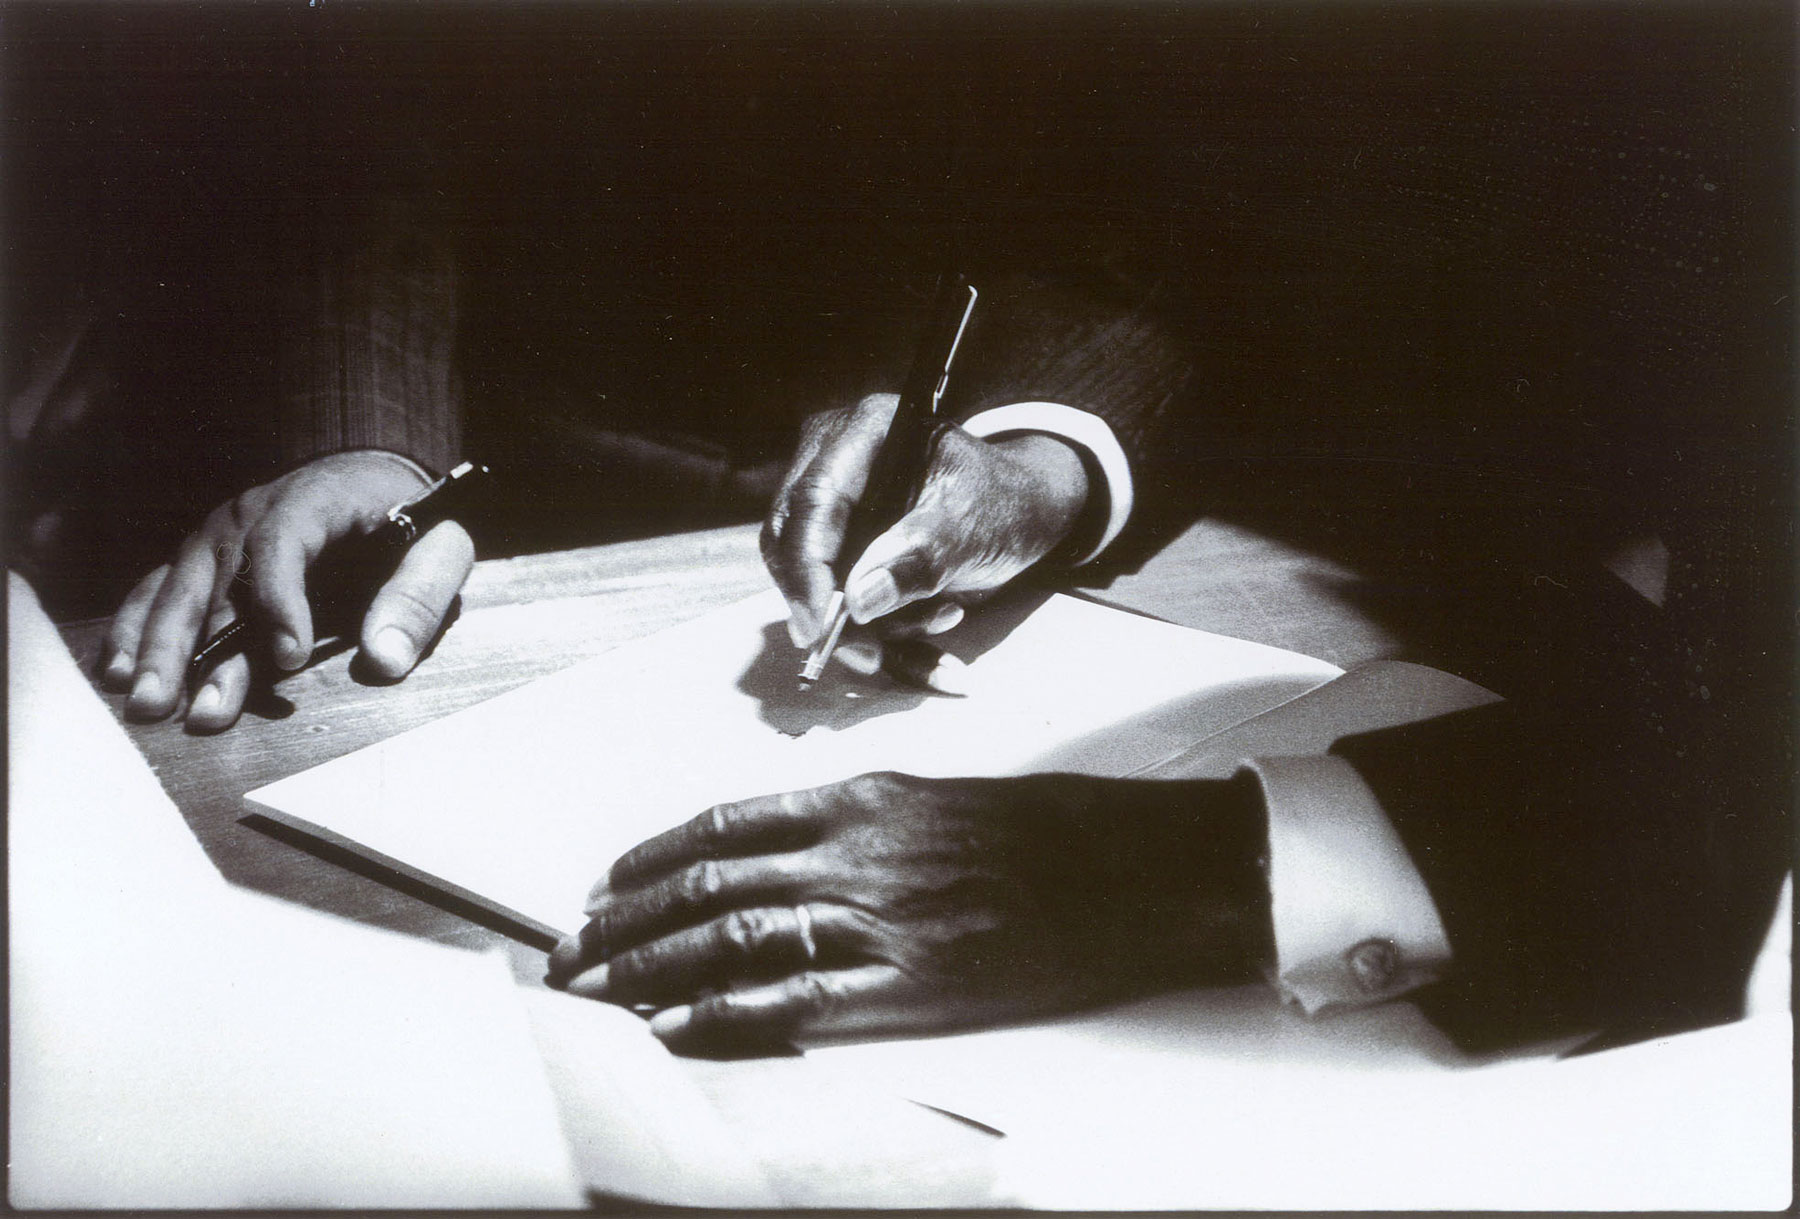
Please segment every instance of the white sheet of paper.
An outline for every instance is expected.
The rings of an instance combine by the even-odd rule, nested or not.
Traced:
[[[1002,1129],[998,1195],[1017,1205],[1056,1210],[1779,1210],[1788,1206],[1792,1177],[1792,1026],[1785,1005],[1727,1027],[1592,1055],[1556,1058],[1570,1042],[1524,1048],[1499,1060],[1476,1061],[1460,1053],[1409,1004],[1398,1003],[1311,1019],[1281,1005],[1269,987],[1185,991],[1038,1025],[941,1037],[808,1049],[812,1064],[864,1089],[892,1092]],[[1786,950],[1779,922],[1764,955],[1773,965]]]
[[[502,957],[482,957],[368,929],[234,889],[213,868],[143,760],[84,679],[26,585],[9,582],[9,1201],[20,1208],[576,1206],[584,1202],[525,1016]]]
[[[537,1045],[559,1104],[572,1155],[584,1180],[605,1197],[683,1207],[766,1208],[780,1203],[760,1164],[666,1048],[649,1031],[647,1021],[625,1009],[547,990],[521,990]]]
[[[1313,658],[1175,626],[1064,596],[1050,596],[1018,622],[1022,608],[992,607],[946,640],[969,663],[966,698],[937,697],[851,677],[840,668],[810,693],[795,688],[798,655],[785,634],[785,604],[773,590],[625,647],[465,711],[248,794],[249,808],[300,826],[329,832],[558,932],[574,930],[588,889],[625,849],[722,801],[810,786],[886,768],[929,776],[1000,775],[1052,769],[1124,775],[1326,682],[1341,671]]]
[[[471,954],[356,926],[244,892],[225,892],[209,927],[140,910],[68,926],[69,938],[13,956],[10,1201],[25,1208],[570,1207],[585,1201],[505,958]]]
[[[1078,1210],[1551,1210],[1725,1211],[1786,1209],[1792,1196],[1792,1023],[1784,1012],[1601,1054],[1451,1070],[1284,1069],[1191,1060],[1115,1077],[1111,1095],[1090,1087],[1081,1100],[1022,1123],[1000,1147],[1003,1189],[1024,1206]]]
[[[84,885],[62,897],[73,904],[98,886],[139,895],[169,894],[179,901],[224,891],[226,885],[141,755],[80,672],[29,585],[16,573],[8,572],[8,668],[9,797],[13,810],[8,843],[12,860],[31,859],[32,871],[14,878],[14,897],[42,875],[82,875]],[[59,900],[53,886],[34,890],[46,901]],[[81,818],[72,826],[62,810]],[[21,816],[21,812],[42,811],[42,817]]]
[[[1085,1112],[1109,1112],[1148,1092],[1153,1100],[1172,1078],[1192,1078],[1203,1091],[1241,1087],[1247,1079],[1328,1071],[1381,1072],[1412,1071],[1461,1065],[1466,1059],[1409,1004],[1390,1004],[1315,1020],[1281,1004],[1274,990],[1264,984],[1229,988],[1196,988],[1034,1024],[954,1035],[810,1047],[806,1055],[815,1065],[851,1080],[970,1118],[1012,1135]]]

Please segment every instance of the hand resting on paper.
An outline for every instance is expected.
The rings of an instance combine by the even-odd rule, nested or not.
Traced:
[[[166,717],[181,703],[188,661],[205,638],[243,612],[254,616],[264,633],[254,647],[265,648],[279,670],[303,667],[314,648],[316,626],[348,631],[358,624],[316,623],[306,588],[307,572],[332,543],[372,524],[390,508],[426,485],[420,470],[391,454],[366,449],[318,458],[277,479],[248,490],[212,511],[174,556],[139,582],[115,614],[105,642],[103,680],[112,689],[130,689],[126,710],[140,720]],[[359,627],[363,657],[382,677],[397,679],[410,671],[440,626],[470,570],[474,551],[466,531],[447,521],[420,538],[369,607]],[[250,660],[242,655],[219,663],[194,696],[185,720],[194,731],[221,731],[237,721],[250,686]]]
[[[1182,985],[1247,980],[1270,950],[1268,896],[1258,860],[1266,834],[1260,793],[1247,776],[1225,781],[1114,780],[1062,774],[1003,779],[925,779],[891,773],[866,775],[815,789],[721,805],[627,852],[590,894],[588,925],[552,953],[548,982],[579,995],[660,1009],[651,1028],[678,1050],[738,1052],[815,1039],[934,1032],[1042,1016]]]
[[[1087,498],[1087,477],[1081,461],[1069,444],[1037,433],[986,442],[952,426],[940,435],[918,503],[899,523],[873,540],[849,574],[845,593],[853,624],[835,655],[865,676],[882,667],[913,684],[942,685],[932,674],[940,653],[918,641],[956,626],[965,603],[1000,587],[1045,557],[1069,534]],[[852,510],[899,400],[894,395],[873,395],[852,406],[808,418],[796,456],[775,497],[760,539],[765,563],[790,605],[789,634],[798,648],[809,648],[823,629],[834,582],[832,570]]]

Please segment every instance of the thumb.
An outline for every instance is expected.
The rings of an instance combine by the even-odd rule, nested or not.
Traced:
[[[455,521],[446,521],[433,528],[409,548],[393,576],[375,596],[363,621],[360,643],[365,657],[382,676],[397,680],[410,671],[442,625],[473,564],[474,548],[467,532]]]
[[[846,601],[852,619],[860,625],[885,616],[913,602],[935,595],[950,582],[948,524],[940,515],[915,510],[870,543],[851,570],[845,582]]]

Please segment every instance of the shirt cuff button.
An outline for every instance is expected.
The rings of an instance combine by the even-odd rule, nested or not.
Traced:
[[[1365,939],[1347,951],[1345,958],[1351,973],[1365,993],[1375,994],[1387,989],[1392,985],[1399,968],[1399,954],[1394,942],[1385,938]]]

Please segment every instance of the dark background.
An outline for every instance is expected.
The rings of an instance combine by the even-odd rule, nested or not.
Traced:
[[[1677,495],[1670,432],[1687,435],[1723,478],[1758,485],[1769,561],[1785,562],[1788,471],[1792,12],[1786,4],[352,4],[6,4],[3,19],[8,401],[75,301],[99,302],[107,354],[104,401],[72,426],[11,429],[9,537],[60,612],[101,612],[212,504],[281,468],[272,419],[282,275],[305,272],[308,236],[397,199],[458,241],[460,366],[470,413],[466,450],[532,470],[531,515],[553,525],[515,545],[565,544],[753,515],[803,413],[891,384],[934,275],[950,263],[992,280],[1022,269],[1097,268],[1180,339],[1209,423],[1209,453],[1314,470],[1321,459],[1496,470],[1543,499],[1547,518],[1606,511],[1621,483],[1643,500]],[[680,477],[607,465],[618,435],[672,434],[703,458],[751,473],[736,496],[701,501]]]

